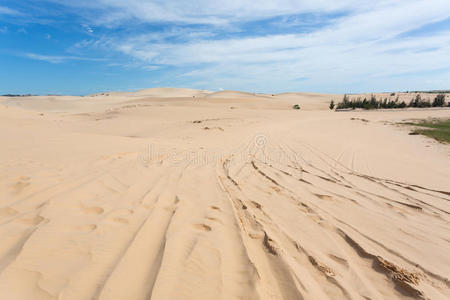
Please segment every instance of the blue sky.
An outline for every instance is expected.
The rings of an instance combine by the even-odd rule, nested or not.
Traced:
[[[254,92],[274,93],[288,91],[307,91],[337,93],[349,93],[379,91],[450,89],[450,0],[444,0],[314,0],[255,0],[251,1],[181,0],[0,0],[0,93],[65,94],[82,95],[102,91],[135,90],[153,87],[180,87],[215,90],[230,89]]]

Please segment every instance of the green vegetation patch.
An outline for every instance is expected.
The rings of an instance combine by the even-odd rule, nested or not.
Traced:
[[[359,97],[355,99],[350,99],[349,95],[344,95],[342,102],[337,103],[336,108],[337,110],[350,109],[364,109],[368,110],[375,109],[403,109],[409,107],[418,108],[441,107],[447,106],[450,107],[450,102],[446,103],[446,94],[438,94],[432,102],[429,100],[423,100],[420,94],[417,94],[408,104],[404,101],[399,102],[399,96],[396,97],[395,100],[386,97],[384,100],[380,98],[379,100],[373,95],[368,99]],[[335,107],[334,101],[332,100],[329,107],[332,109]],[[391,93],[390,96],[395,96],[395,93]]]
[[[409,135],[415,135],[419,134],[427,136],[435,139],[441,142],[450,143],[450,119],[434,119],[430,120],[422,120],[418,122],[401,123],[406,125],[410,125],[418,128],[413,130]]]

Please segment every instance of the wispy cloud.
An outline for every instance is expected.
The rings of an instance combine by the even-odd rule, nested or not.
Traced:
[[[223,25],[231,22],[255,20],[277,16],[290,15],[313,12],[329,12],[358,7],[362,9],[372,6],[367,1],[355,0],[343,0],[339,1],[325,0],[314,1],[302,0],[295,1],[287,0],[264,0],[242,1],[196,0],[192,1],[176,0],[167,1],[163,0],[144,1],[138,0],[99,0],[95,1],[79,0],[47,0],[49,1],[68,6],[92,10],[96,10],[96,16],[91,19],[97,24],[107,24],[112,25],[135,20],[142,22],[175,22],[189,24],[202,24]]]
[[[18,11],[7,7],[1,6],[0,7],[0,15],[5,15],[18,16],[23,14]]]
[[[90,26],[86,24],[82,24],[82,26],[86,31],[86,32],[90,33],[94,33],[94,31]]]
[[[182,35],[183,31],[176,33],[159,32],[150,34],[142,34],[120,39],[103,39],[104,45],[148,63],[176,66],[195,66],[206,69],[221,66],[232,70],[241,76],[250,75],[241,70],[254,69],[256,65],[267,73],[278,69],[280,75],[302,78],[305,73],[312,75],[324,68],[338,70],[346,75],[372,73],[374,74],[400,72],[414,68],[418,70],[440,67],[449,51],[450,35],[441,33],[413,39],[401,39],[396,37],[403,33],[436,21],[450,17],[450,2],[438,0],[434,1],[399,1],[394,5],[381,5],[377,8],[351,15],[319,30],[304,34],[281,34],[264,36],[223,38],[212,39],[208,37],[191,39],[181,43],[169,42],[174,36]],[[421,48],[429,52],[426,56],[420,54]]]
[[[44,55],[32,53],[25,53],[24,56],[30,59],[44,61],[55,64],[62,63],[68,61],[76,60],[83,61],[105,61],[105,59],[101,58],[80,57],[76,56],[62,56]]]

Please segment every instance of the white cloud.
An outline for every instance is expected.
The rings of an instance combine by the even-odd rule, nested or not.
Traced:
[[[188,1],[184,0],[46,0],[67,6],[96,11],[90,18],[94,24],[111,25],[116,25],[133,20],[144,22],[152,22],[223,25],[234,22],[256,20],[267,18],[307,13],[328,13],[340,11],[365,11],[377,6],[396,3],[396,0],[379,0],[375,2],[364,0],[342,0],[338,1],[332,0],[254,0],[250,1],[242,0],[192,0]],[[85,15],[84,11],[79,12]]]
[[[44,55],[32,53],[25,53],[24,56],[30,59],[38,60],[56,64],[61,63],[72,60],[89,61],[103,61],[106,59],[98,58],[83,57],[75,56],[62,56]]]
[[[134,17],[146,22],[162,19],[175,22],[199,22],[221,24],[242,20],[250,20],[286,14],[313,11],[322,13],[345,8],[350,9],[346,14],[325,26],[309,33],[263,34],[250,37],[235,35],[231,38],[225,38],[218,34],[215,25],[196,30],[180,27],[170,30],[116,37],[104,37],[94,43],[97,47],[102,46],[106,49],[113,49],[141,61],[143,66],[156,65],[188,68],[192,70],[179,74],[183,78],[189,78],[198,82],[215,81],[218,86],[239,82],[243,85],[251,86],[270,81],[273,86],[294,85],[300,81],[304,84],[332,81],[337,82],[355,82],[411,72],[425,72],[450,67],[448,60],[450,52],[450,35],[446,31],[419,37],[401,38],[397,36],[431,23],[440,21],[450,17],[450,2],[446,0],[379,1],[371,4],[367,1],[344,1],[337,4],[331,1],[230,1],[220,5],[215,1],[196,1],[188,3],[184,1],[129,1],[125,2],[120,0],[99,0],[107,7],[121,7],[127,18]],[[361,4],[355,8],[350,5]]]
[[[428,23],[437,21],[450,17],[450,2],[438,0],[434,1],[409,1],[393,6],[383,6],[377,10],[373,10],[347,17],[330,26],[308,34],[283,34],[254,37],[223,39],[197,39],[183,43],[168,43],[165,38],[185,34],[180,32],[173,35],[165,33],[144,34],[117,40],[113,39],[103,41],[110,46],[116,45],[116,49],[124,53],[145,61],[171,65],[233,62],[240,63],[258,63],[287,61],[316,60],[323,61],[330,57],[336,60],[338,55],[344,55],[353,56],[357,53],[368,53],[372,54],[395,49],[407,49],[412,47],[417,50],[423,47],[429,48],[430,44],[424,44],[424,40],[417,38],[407,39],[395,39],[396,36],[422,26]],[[433,37],[432,46],[446,47],[449,36],[441,33],[438,37]],[[320,53],[329,55],[326,57],[319,57]]]
[[[21,13],[16,10],[6,7],[2,6],[1,6],[0,7],[0,15],[8,15],[15,16],[22,15]]]
[[[86,24],[82,24],[82,27],[89,33],[93,33],[94,31],[90,26]]]

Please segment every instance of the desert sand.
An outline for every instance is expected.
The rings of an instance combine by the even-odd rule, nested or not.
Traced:
[[[215,92],[184,89],[150,89],[132,93],[111,92],[81,97],[58,96],[0,97],[0,269],[0,299],[159,299],[444,299],[450,299],[450,147],[423,136],[409,135],[409,127],[397,125],[404,120],[450,117],[450,109],[418,109],[337,112],[328,110],[329,100],[341,101],[341,95],[288,93],[275,95],[254,94],[229,91]],[[292,110],[292,104],[299,104],[302,110]]]

